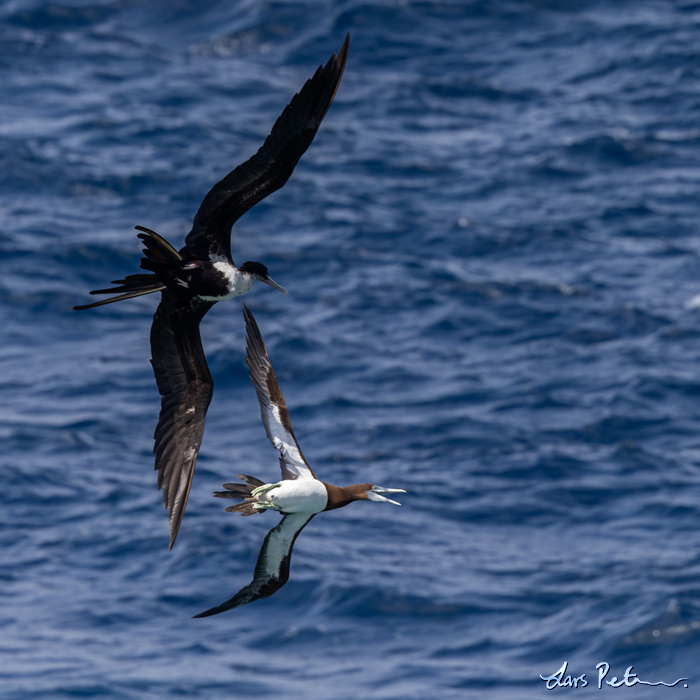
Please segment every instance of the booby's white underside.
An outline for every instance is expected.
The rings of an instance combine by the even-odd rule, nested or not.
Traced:
[[[293,544],[296,537],[302,529],[314,515],[313,513],[294,513],[284,517],[277,527],[271,530],[266,539],[261,558],[265,575],[271,578],[279,578],[283,562],[290,557]],[[264,573],[256,571],[256,576]]]
[[[274,509],[286,513],[303,513],[310,515],[318,513],[324,510],[328,501],[328,495],[325,485],[316,478],[301,479],[284,480],[275,485],[269,484],[259,487],[259,491],[264,493],[261,498],[262,502],[267,501],[274,505]]]

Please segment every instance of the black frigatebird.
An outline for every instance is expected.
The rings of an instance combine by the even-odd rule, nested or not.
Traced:
[[[161,398],[161,410],[154,436],[155,468],[158,472],[158,489],[163,488],[164,505],[169,511],[170,532],[169,549],[173,546],[184,514],[204,427],[205,415],[213,393],[213,384],[201,343],[199,328],[201,320],[216,302],[246,293],[257,279],[288,295],[287,291],[271,279],[265,266],[257,262],[246,262],[238,268],[233,262],[230,237],[233,224],[248,210],[287,182],[299,160],[311,143],[335,95],[345,67],[349,45],[349,33],[340,50],[308,80],[285,108],[258,152],[217,183],[204,198],[183,247],[179,252],[157,233],[141,226],[136,227],[145,247],[140,266],[153,274],[134,274],[112,283],[121,286],[89,292],[93,294],[119,294],[112,298],[73,308],[81,310],[160,291],[163,295],[154,317],[150,336],[153,368]]]
[[[320,481],[311,469],[298,444],[292,428],[287,407],[257,324],[250,310],[243,303],[247,337],[247,361],[251,380],[255,387],[261,410],[262,419],[268,438],[280,454],[281,482],[267,484],[257,478],[242,474],[237,475],[245,484],[223,484],[225,491],[214,493],[218,497],[243,499],[241,503],[230,506],[224,510],[246,516],[273,509],[284,515],[282,521],[267,534],[256,564],[253,581],[224,603],[194,617],[207,617],[270,596],[282,587],[288,580],[292,550],[296,538],[313,517],[320,512],[337,509],[357,500],[366,500],[399,504],[383,495],[391,493],[406,493],[401,489],[390,489],[367,483],[340,487]]]

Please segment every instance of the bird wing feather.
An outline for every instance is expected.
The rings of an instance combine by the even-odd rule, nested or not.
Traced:
[[[169,510],[170,534],[169,549],[173,547],[184,513],[204,429],[206,412],[213,393],[213,382],[202,347],[199,329],[201,320],[213,304],[196,298],[187,298],[167,289],[156,311],[151,331],[152,364],[161,398],[161,410],[154,437],[155,468],[158,472],[158,487],[163,489],[164,506]]]
[[[232,171],[211,189],[204,199],[194,219],[192,228],[180,253],[185,257],[207,260],[227,260],[233,264],[230,239],[232,226],[243,214],[270,194],[279,189],[287,182],[299,160],[310,145],[336,93],[347,59],[349,40],[349,33],[338,55],[334,54],[325,66],[319,67],[314,75],[292,99],[275,123],[268,137],[255,155]]]
[[[294,542],[302,530],[315,515],[307,513],[293,513],[285,516],[277,526],[270,530],[265,539],[256,563],[253,581],[242,589],[232,598],[220,605],[194,616],[198,618],[214,615],[239,606],[270,596],[286,584],[289,578],[290,563]]]
[[[251,380],[255,387],[261,410],[261,416],[268,438],[281,455],[280,463],[283,479],[316,479],[298,444],[292,428],[286,403],[280,389],[263,340],[256,322],[250,310],[243,303],[243,312],[246,324],[247,342],[247,352],[246,359]]]

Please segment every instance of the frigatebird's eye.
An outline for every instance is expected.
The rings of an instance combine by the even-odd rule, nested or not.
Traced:
[[[247,261],[239,269],[243,271],[260,279],[266,279],[269,275],[266,266],[258,262]]]

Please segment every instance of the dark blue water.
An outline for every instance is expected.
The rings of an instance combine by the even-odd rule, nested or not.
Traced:
[[[461,2],[250,2],[7,0],[0,5],[0,420],[2,485],[0,489],[0,694],[3,700],[137,699],[433,700],[580,697],[688,698],[700,685],[700,265],[700,2],[467,1]],[[217,305],[201,329],[216,387],[186,517],[173,553],[167,553],[168,527],[149,452],[160,401],[149,364],[148,334],[155,296],[81,313],[69,309],[88,300],[87,292],[137,270],[140,251],[133,225],[152,227],[180,247],[201,199],[213,183],[256,150],[293,92],[339,47],[347,30],[352,36],[348,66],[335,103],[289,183],[235,225],[235,261],[262,260],[290,298],[259,284],[247,298],[264,334],[303,450],[319,477],[335,483],[369,482],[406,489],[402,507],[362,503],[316,518],[296,543],[290,583],[272,598],[210,619],[189,617],[228,598],[250,580],[260,543],[277,516],[244,519],[228,514],[210,493],[240,472],[278,479],[277,456],[265,437],[244,363],[244,329],[238,300]],[[597,690],[595,664],[610,663],[609,680],[631,665],[642,680],[671,682],[686,676],[688,686]],[[571,675],[586,673],[587,688],[547,690],[538,675],[553,674],[566,661]]]

